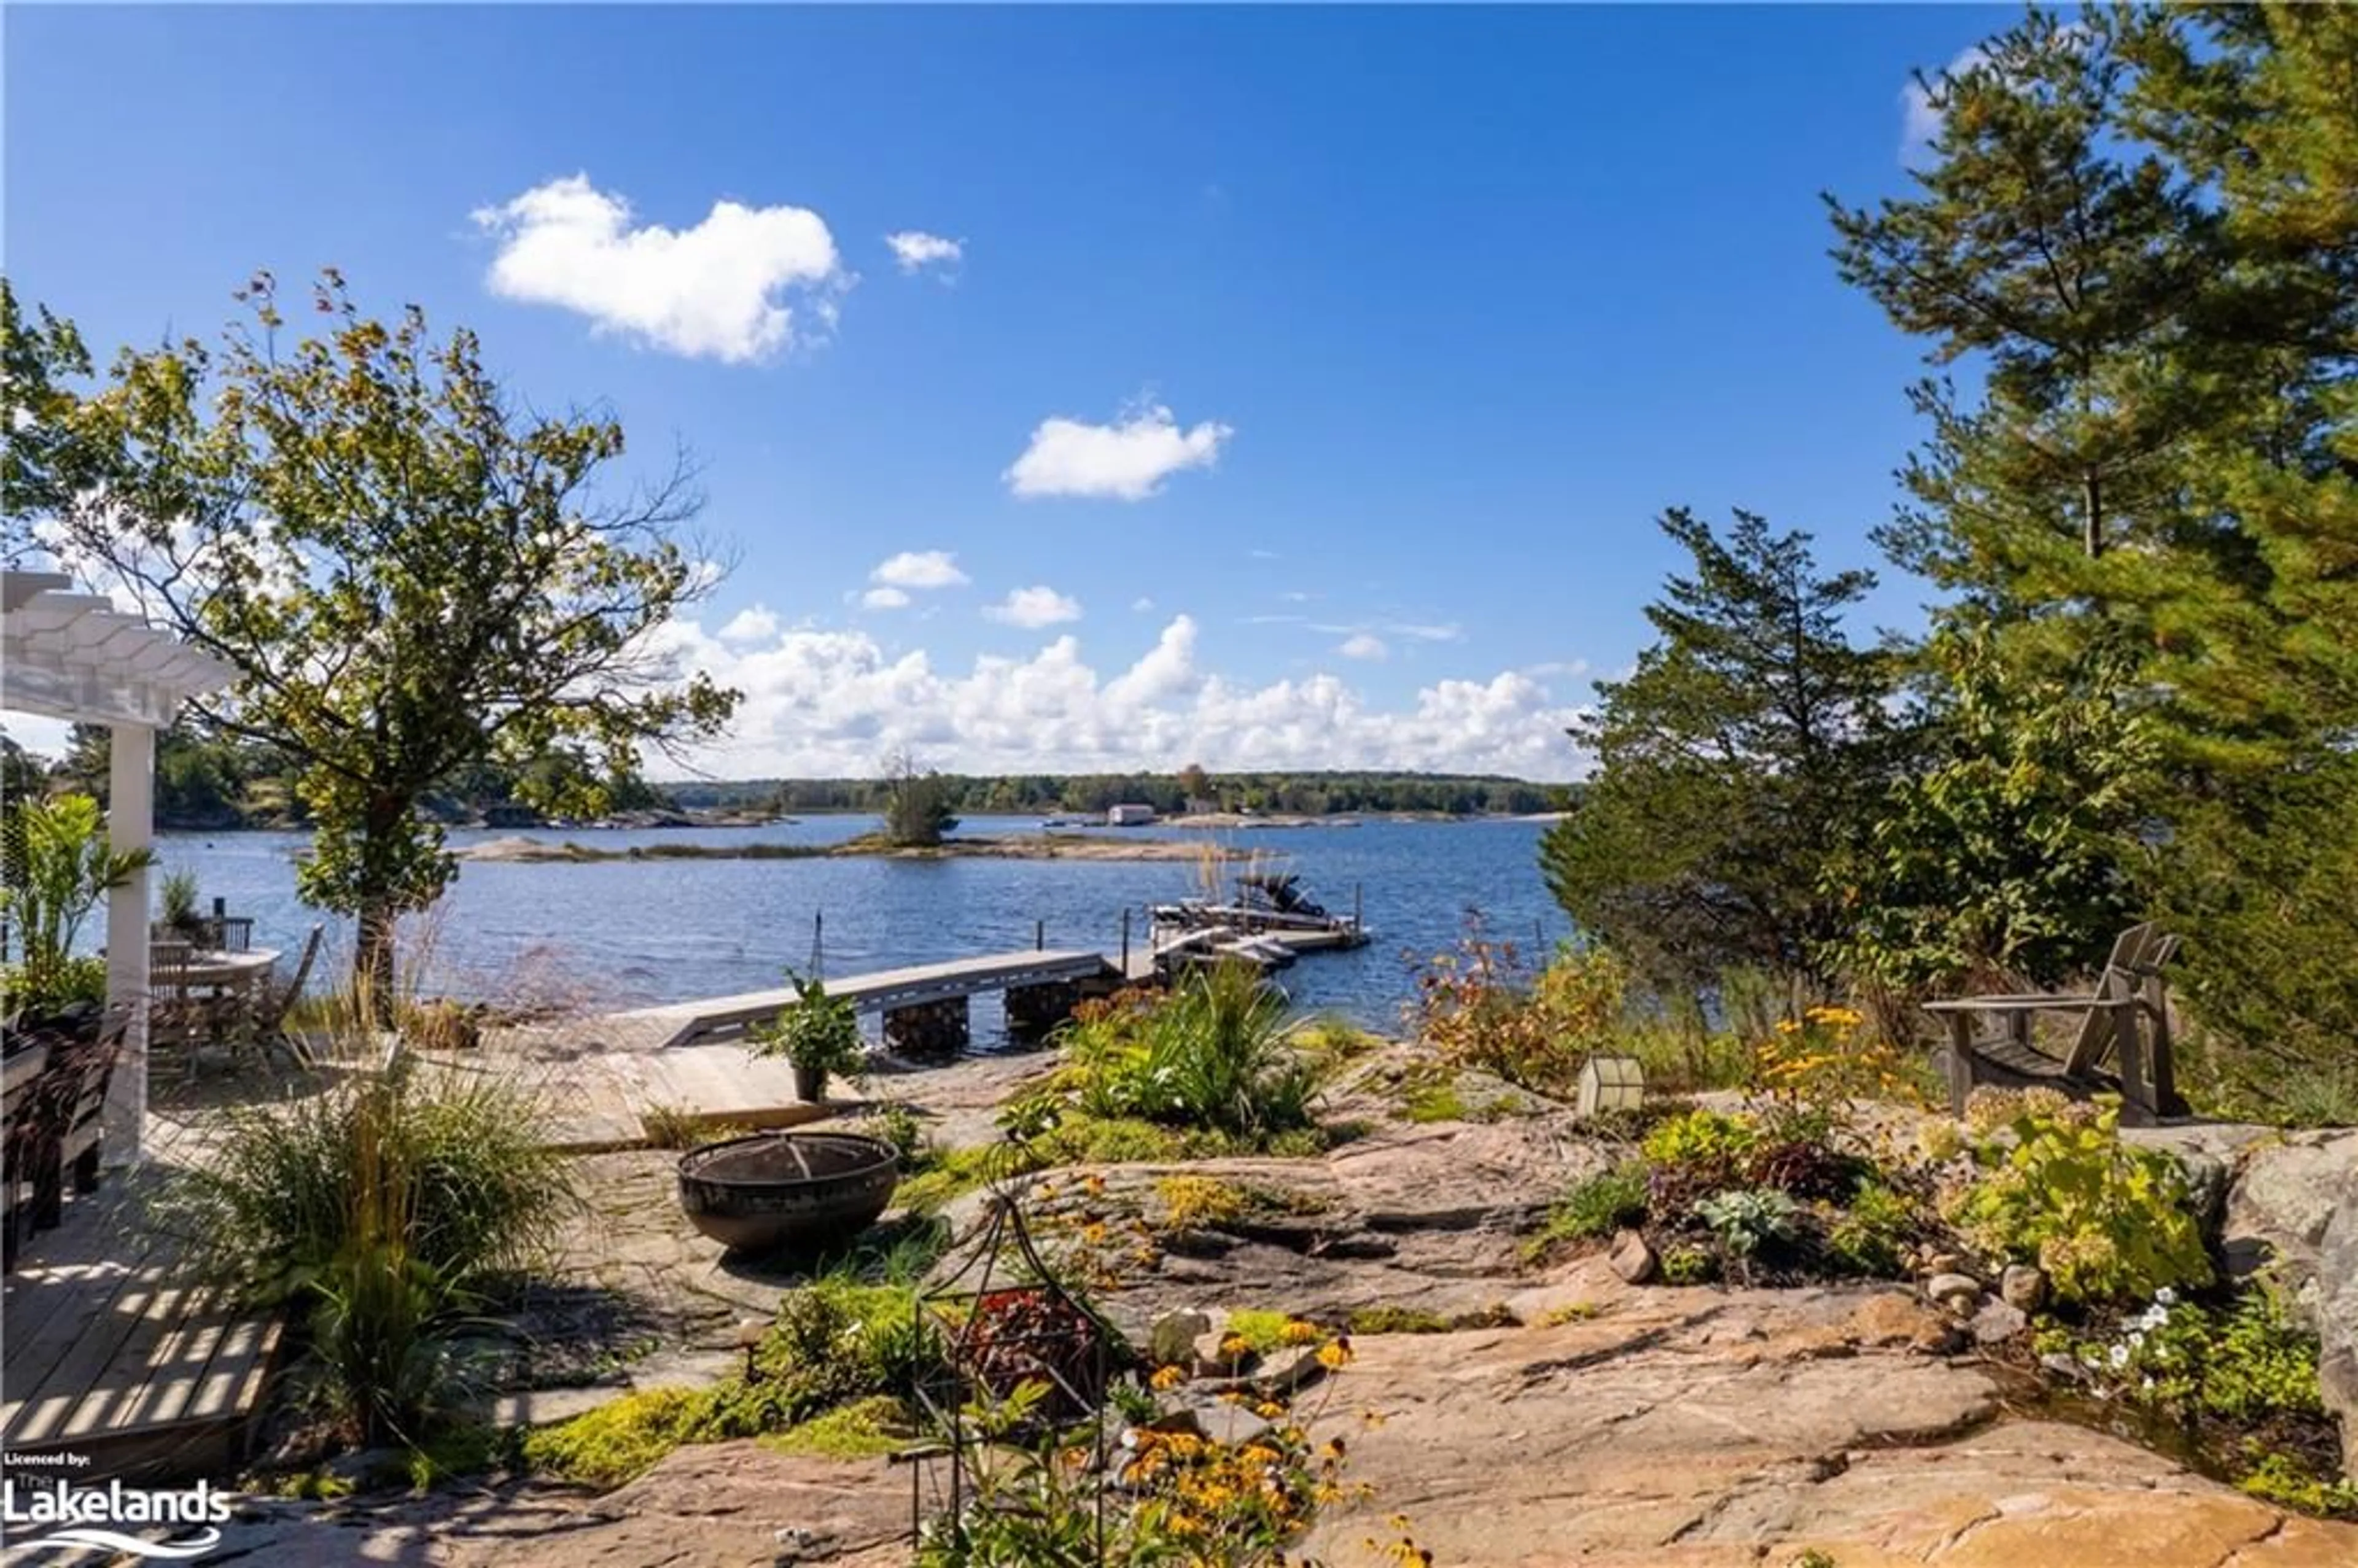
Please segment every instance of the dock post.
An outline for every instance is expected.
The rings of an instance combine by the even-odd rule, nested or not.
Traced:
[[[1353,925],[1355,933],[1364,934],[1363,905],[1363,883],[1354,882],[1354,903]]]
[[[1044,919],[1036,919],[1035,924],[1035,951],[1044,950]]]
[[[1121,934],[1121,966],[1122,975],[1126,982],[1129,974],[1130,952],[1130,910],[1126,906],[1122,913]]]

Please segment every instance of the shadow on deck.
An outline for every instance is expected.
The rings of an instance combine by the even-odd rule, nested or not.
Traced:
[[[0,1447],[15,1459],[44,1454],[78,1455],[57,1472],[83,1486],[108,1478],[227,1480],[243,1458],[252,1420],[262,1403],[282,1334],[279,1318],[235,1312],[193,1279],[174,1244],[146,1220],[142,1198],[168,1175],[150,1169],[109,1172],[99,1191],[69,1202],[61,1227],[34,1235],[0,1291]]]

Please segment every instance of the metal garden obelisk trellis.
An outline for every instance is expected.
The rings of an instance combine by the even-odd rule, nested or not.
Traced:
[[[944,1352],[936,1373],[919,1379],[914,1400],[941,1440],[929,1457],[946,1465],[946,1480],[936,1487],[937,1505],[950,1530],[964,1533],[969,1509],[981,1503],[976,1484],[977,1458],[986,1446],[1041,1445],[1086,1423],[1089,1430],[1088,1472],[1095,1493],[1096,1557],[1102,1562],[1105,1541],[1106,1403],[1114,1337],[1109,1325],[1062,1284],[1038,1252],[1013,1193],[997,1186],[987,1193],[984,1219],[953,1271],[920,1300],[920,1320],[939,1335]],[[1038,1388],[1013,1427],[983,1419],[984,1413],[1016,1397],[1029,1384]],[[913,1460],[912,1529],[918,1532],[925,1522],[925,1457]]]

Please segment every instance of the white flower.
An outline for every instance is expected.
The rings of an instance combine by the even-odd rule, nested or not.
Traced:
[[[2133,1331],[2127,1336],[2126,1346],[2129,1350],[2133,1351],[2142,1346],[2145,1337],[2144,1332],[2139,1331]]]
[[[2156,1292],[2155,1302],[2164,1308],[2176,1304],[2177,1298],[2174,1290],[2169,1287],[2162,1287]]]
[[[2111,1347],[2109,1355],[2110,1365],[2115,1369],[2125,1368],[2130,1355],[2129,1347],[2125,1345],[2116,1345]]]

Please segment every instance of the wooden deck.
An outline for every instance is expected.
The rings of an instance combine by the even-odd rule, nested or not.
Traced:
[[[192,1282],[169,1245],[140,1220],[124,1173],[115,1172],[97,1194],[68,1202],[64,1226],[35,1236],[0,1292],[0,1326],[5,1326],[5,1361],[0,1361],[0,1446],[14,1454],[63,1451],[83,1455],[89,1465],[73,1473],[78,1483],[114,1476],[227,1480],[265,1389],[282,1334],[278,1318],[238,1314]]]
[[[527,1068],[519,1084],[536,1099],[548,1131],[547,1147],[570,1155],[642,1147],[649,1141],[648,1117],[658,1110],[705,1127],[780,1128],[838,1114],[845,1105],[803,1101],[795,1091],[791,1065],[783,1060],[751,1056],[741,1043],[665,1047],[658,1033],[598,1028],[609,1019],[579,1026],[596,1035],[594,1047],[571,1059],[546,1064],[535,1080]],[[460,1053],[417,1053],[422,1060],[459,1072],[492,1071],[510,1082],[518,1080],[514,1060]],[[837,1085],[831,1094],[852,1098],[849,1086]]]
[[[879,1011],[1028,985],[1084,980],[1113,975],[1116,966],[1101,954],[1083,951],[1028,950],[876,972],[827,982],[828,995],[850,1001],[860,1011]],[[667,1047],[741,1036],[748,1025],[772,1016],[798,999],[793,989],[780,989],[611,1014],[610,1022],[626,1027],[665,1030],[663,1044]]]

